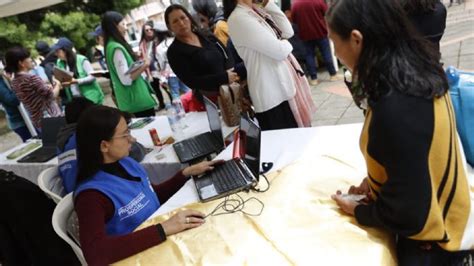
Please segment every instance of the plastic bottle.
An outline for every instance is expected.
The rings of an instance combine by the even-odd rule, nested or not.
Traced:
[[[183,128],[180,116],[179,117],[178,113],[173,105],[167,104],[166,105],[167,115],[170,126],[173,132],[174,137],[177,141],[183,138]]]
[[[173,100],[172,103],[175,108],[178,115],[180,117],[181,125],[183,129],[187,127],[185,120],[185,118],[186,114],[182,103],[180,99],[178,98],[177,98]]]

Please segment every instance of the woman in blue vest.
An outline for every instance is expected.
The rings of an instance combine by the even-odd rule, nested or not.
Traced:
[[[66,103],[71,101],[73,97],[84,97],[96,104],[102,104],[104,97],[102,90],[95,78],[91,73],[93,69],[88,59],[84,55],[76,54],[73,50],[73,43],[68,39],[62,36],[52,48],[58,58],[56,65],[58,68],[69,71],[74,74],[70,81],[61,83],[64,86],[70,86],[66,91]]]
[[[75,206],[79,221],[81,247],[87,262],[92,265],[105,265],[121,260],[165,241],[167,236],[199,226],[204,223],[204,214],[193,210],[181,211],[160,224],[153,225],[134,232],[134,230],[148,218],[188,180],[190,175],[198,175],[210,170],[216,162],[204,162],[186,168],[179,172],[173,177],[158,185],[151,184],[143,167],[128,156],[133,139],[131,136],[123,113],[117,109],[104,106],[95,106],[86,110],[80,117],[77,128],[78,174],[76,188],[74,192]]]

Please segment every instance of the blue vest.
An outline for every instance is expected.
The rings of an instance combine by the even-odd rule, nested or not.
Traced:
[[[156,195],[152,188],[146,172],[139,163],[128,157],[126,157],[119,162],[129,174],[140,178],[140,181],[132,181],[100,171],[91,178],[79,184],[74,193],[75,197],[85,190],[90,189],[98,190],[107,196],[113,202],[114,208],[114,215],[106,224],[106,234],[115,236],[128,234],[132,232],[159,208],[160,204]]]
[[[62,179],[66,194],[74,191],[75,185],[76,185],[77,169],[76,136],[76,132],[70,136],[65,145],[63,151],[58,151],[58,167],[59,173]]]

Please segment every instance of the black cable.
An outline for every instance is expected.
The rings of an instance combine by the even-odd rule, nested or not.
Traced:
[[[260,216],[263,211],[264,207],[264,203],[260,200],[254,197],[251,197],[245,200],[238,194],[233,194],[225,197],[223,201],[216,206],[213,211],[212,211],[204,217],[204,219],[210,216],[217,216],[226,214],[230,214],[238,212],[251,216]],[[261,205],[261,209],[256,213],[251,213],[244,211],[245,204],[253,200],[257,201]],[[224,210],[221,212],[216,212],[220,209]],[[237,198],[231,198],[235,196]]]
[[[263,176],[267,184],[267,187],[264,189],[263,190],[256,188],[256,184],[254,187],[251,187],[251,190],[256,192],[261,193],[268,191],[270,187],[270,183],[268,179],[265,174],[262,173],[261,176]]]

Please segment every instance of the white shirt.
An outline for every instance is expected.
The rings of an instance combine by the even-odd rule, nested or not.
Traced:
[[[160,80],[166,82],[168,77],[176,77],[175,73],[173,71],[170,66],[168,59],[167,54],[168,49],[174,40],[174,38],[173,37],[169,37],[162,41],[156,48],[155,56],[156,58],[157,65],[157,69],[159,69],[160,75]]]
[[[125,74],[129,68],[127,61],[123,52],[119,49],[115,49],[113,56],[113,63],[117,72],[117,75],[120,81],[123,85],[128,86],[132,85],[133,81],[131,78],[130,74]]]
[[[247,70],[247,78],[250,96],[252,100],[256,112],[262,112],[267,111],[277,106],[283,102],[293,98],[296,92],[290,70],[285,60],[291,52],[293,48],[291,44],[286,40],[279,40],[271,27],[255,12],[250,7],[238,4],[228,19],[229,30],[229,34],[234,45],[238,53],[243,60]],[[294,34],[290,23],[284,14],[275,3],[270,0],[264,9],[267,13],[271,15],[276,24],[282,32],[282,37],[286,39],[290,38]]]

